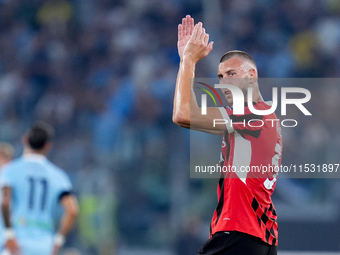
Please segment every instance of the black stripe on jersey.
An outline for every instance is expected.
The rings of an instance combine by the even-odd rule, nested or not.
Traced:
[[[273,218],[270,217],[268,218],[274,222],[277,222],[277,220]]]
[[[272,213],[275,217],[276,215],[277,217],[276,210],[273,210]]]
[[[270,204],[269,209],[267,210],[272,211],[273,209],[273,204]]]
[[[261,120],[263,119],[263,115],[258,115],[251,113],[252,114],[240,115],[241,116],[231,115],[229,116],[233,123],[236,122],[243,122],[243,121],[247,122],[251,120]]]
[[[221,177],[219,181],[219,185],[218,183],[220,190],[221,194],[220,195],[219,201],[216,209],[217,217],[215,223],[216,225],[218,221],[222,212],[223,207],[224,203],[224,185],[225,181],[224,183],[225,178]]]
[[[263,213],[261,216],[257,215],[257,219],[260,227],[261,229],[261,223],[263,222],[265,226],[267,222],[270,219],[272,219],[274,223],[275,222],[277,221],[273,219],[268,217],[267,213],[268,211],[272,211],[275,212],[272,205],[270,205],[269,209],[265,208]],[[277,241],[277,236],[276,238],[275,232],[273,226],[272,226],[269,231],[267,227],[265,236],[266,242],[272,245],[275,245]],[[257,214],[256,212],[260,205],[259,204],[255,197],[254,196],[252,203],[252,207],[256,214]],[[273,237],[273,239],[271,243],[269,243],[269,241],[271,234]]]
[[[273,227],[271,227],[270,232],[275,238],[276,238],[276,237]]]
[[[275,245],[276,243],[277,238],[274,231],[273,227],[271,227],[270,232],[271,234],[274,238],[272,242],[272,245]]]
[[[270,204],[270,206],[268,210],[272,212],[272,215],[276,216],[276,213],[275,209],[274,209],[272,204]]]
[[[270,233],[268,229],[266,229],[266,234],[265,238],[267,242],[268,243],[269,243]]]
[[[260,136],[262,129],[255,130],[243,129],[242,130],[238,130],[238,131],[240,134],[244,134],[249,135],[255,138],[258,138]]]
[[[253,210],[256,212],[257,208],[258,210],[259,205],[258,200],[257,202],[256,198],[253,198],[252,205]]]
[[[276,238],[274,238],[271,245],[276,245]]]
[[[257,218],[260,229],[261,227],[261,220],[259,216],[257,214]]]
[[[266,225],[267,222],[269,218],[268,217],[266,214],[267,213],[263,213],[261,217],[262,222]]]
[[[225,133],[225,140],[227,148],[226,154],[225,157],[227,161],[228,162],[229,162],[230,150],[231,148],[229,140],[229,134],[227,130]]]
[[[219,185],[218,183],[221,193],[222,191],[223,186],[224,188],[224,180],[225,180],[222,176],[219,180]]]

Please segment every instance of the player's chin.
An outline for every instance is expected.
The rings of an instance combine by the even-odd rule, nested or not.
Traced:
[[[232,105],[233,103],[233,99],[231,98],[228,99],[227,97],[227,101],[229,105]]]

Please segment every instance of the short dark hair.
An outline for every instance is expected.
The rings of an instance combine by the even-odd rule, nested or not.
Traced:
[[[227,52],[221,57],[220,62],[221,63],[230,59],[234,57],[240,57],[250,61],[252,63],[256,66],[256,62],[255,61],[251,55],[243,51],[237,50],[232,50]]]
[[[50,142],[54,135],[54,130],[52,126],[42,121],[38,121],[28,132],[27,135],[28,145],[34,150],[38,150],[43,149],[43,148],[46,144],[46,143]]]

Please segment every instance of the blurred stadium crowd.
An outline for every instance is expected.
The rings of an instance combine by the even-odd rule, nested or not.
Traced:
[[[80,204],[81,213],[79,223],[67,245],[78,248],[84,254],[112,254],[112,250],[124,246],[161,247],[167,249],[178,246],[178,254],[186,254],[183,247],[200,245],[201,237],[195,232],[202,227],[204,234],[209,229],[203,224],[209,221],[216,202],[215,197],[216,182],[212,180],[190,180],[188,168],[189,148],[189,133],[174,125],[171,120],[173,95],[179,59],[177,55],[177,25],[186,14],[190,14],[197,20],[204,21],[211,38],[215,42],[212,54],[200,64],[197,71],[201,77],[215,77],[219,56],[229,49],[245,50],[253,55],[258,64],[260,77],[340,77],[340,2],[336,0],[234,0],[228,1],[158,0],[0,0],[0,140],[15,144],[18,156],[21,152],[20,137],[35,120],[42,119],[56,127],[56,137],[53,151],[50,156],[53,162],[67,170],[73,181]],[[339,149],[340,139],[339,132],[332,126],[333,116],[321,115],[327,125],[310,125],[308,129],[294,129],[284,134],[284,148],[294,148],[303,143],[311,158],[322,162],[332,140],[332,150]],[[293,186],[304,191],[306,203],[323,198],[313,196],[319,191],[327,192],[337,185],[329,186],[328,180],[301,183],[297,179],[295,184],[288,182],[280,190]],[[320,90],[320,98],[334,97],[334,109],[339,109],[339,89],[327,94]],[[297,155],[303,155],[299,149],[288,152],[284,151],[284,162],[293,162]],[[184,238],[178,243],[175,236],[183,232],[195,236],[182,246]],[[196,215],[190,220],[186,220],[189,213]],[[278,197],[285,198],[279,190]]]

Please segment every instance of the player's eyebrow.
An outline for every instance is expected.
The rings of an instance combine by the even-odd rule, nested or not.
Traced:
[[[234,69],[230,69],[224,72],[227,74],[229,74],[231,72],[236,72],[236,70]]]
[[[231,72],[236,72],[236,70],[232,68],[230,69],[229,69],[223,72],[223,73],[228,74]],[[221,77],[224,75],[220,72],[218,72],[217,75],[217,77]]]

